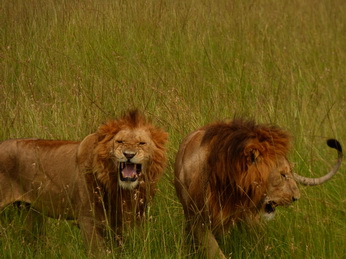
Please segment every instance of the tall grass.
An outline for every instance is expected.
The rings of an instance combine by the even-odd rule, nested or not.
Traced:
[[[325,174],[337,155],[325,146],[326,138],[335,137],[345,144],[346,86],[346,3],[342,0],[289,0],[250,1],[154,0],[150,1],[96,0],[0,0],[1,16],[0,140],[22,137],[32,137],[79,140],[96,129],[99,124],[129,108],[137,107],[170,133],[169,154],[169,165],[159,186],[160,190],[150,208],[148,219],[144,226],[126,232],[123,251],[116,250],[110,257],[139,258],[187,258],[197,256],[186,246],[183,236],[183,214],[172,184],[172,166],[175,154],[183,136],[194,129],[214,120],[243,116],[263,123],[273,123],[289,130],[295,138],[290,160],[295,162],[295,170],[302,175],[315,176]],[[319,187],[301,188],[302,199],[291,207],[279,209],[275,220],[255,228],[243,226],[235,229],[221,240],[222,250],[233,258],[346,258],[346,240],[345,171],[344,166],[331,182]],[[0,254],[5,258],[85,258],[79,230],[72,224],[62,220],[46,219],[46,234],[37,240],[24,237],[23,216],[10,206],[2,213],[0,228]]]

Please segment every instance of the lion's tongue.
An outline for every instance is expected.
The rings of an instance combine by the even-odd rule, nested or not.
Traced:
[[[124,178],[132,178],[136,177],[137,173],[136,172],[135,165],[133,164],[127,164],[123,170],[122,169],[122,174]]]

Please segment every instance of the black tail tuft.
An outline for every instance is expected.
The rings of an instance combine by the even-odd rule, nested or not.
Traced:
[[[342,147],[339,141],[335,139],[328,139],[327,141],[327,145],[330,147],[335,149],[342,153]]]

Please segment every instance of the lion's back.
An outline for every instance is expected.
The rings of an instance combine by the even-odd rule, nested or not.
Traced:
[[[38,175],[41,173],[49,177],[51,177],[65,171],[69,171],[76,167],[76,153],[79,142],[55,140],[29,139],[12,139],[0,142],[0,172],[3,174],[11,174],[11,177],[16,178],[24,174],[24,177],[29,180],[33,177]]]

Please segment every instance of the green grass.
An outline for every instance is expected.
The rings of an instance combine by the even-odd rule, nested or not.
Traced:
[[[23,137],[79,140],[96,129],[98,125],[130,108],[137,107],[170,133],[169,162],[165,175],[159,185],[160,189],[150,209],[150,218],[143,227],[126,232],[124,249],[121,254],[124,258],[194,258],[183,239],[183,214],[172,184],[172,164],[181,139],[192,130],[214,120],[243,116],[264,123],[274,123],[290,131],[294,139],[291,156],[296,172],[308,176],[324,175],[337,156],[324,144],[328,137],[338,138],[345,146],[346,134],[346,32],[346,6],[344,0],[309,0],[229,1],[225,0],[209,1],[195,0],[187,1],[155,0],[151,1],[71,0],[0,0],[0,68],[0,140]],[[291,207],[279,209],[275,220],[253,229],[236,228],[220,242],[224,252],[234,258],[346,258],[346,200],[345,170],[343,166],[333,180],[321,187],[301,187],[302,199]],[[62,220],[46,219],[46,235],[35,240],[25,237],[21,216],[12,208],[7,208],[2,214],[0,226],[0,254],[4,258],[84,258],[83,244],[77,226]],[[120,255],[120,251],[115,251],[114,258]]]

